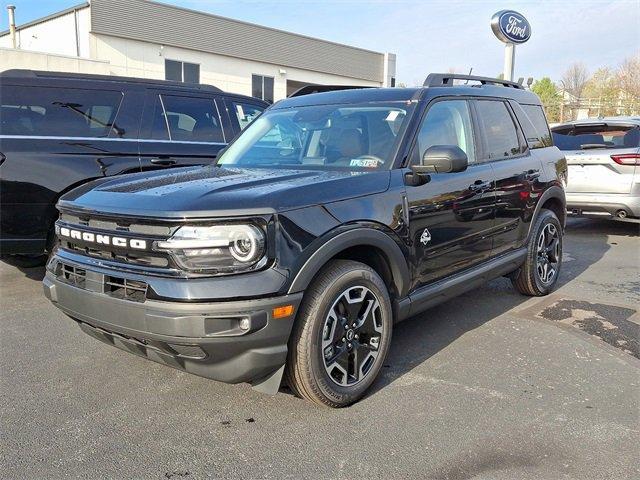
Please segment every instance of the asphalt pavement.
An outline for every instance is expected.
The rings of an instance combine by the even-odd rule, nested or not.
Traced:
[[[640,361],[637,353],[640,295],[640,242],[637,225],[578,219],[569,222],[559,289],[549,297],[532,299],[518,295],[503,278],[395,326],[390,355],[377,382],[364,400],[344,410],[329,410],[308,403],[283,390],[274,397],[255,392],[247,385],[226,385],[184,373],[109,347],[87,336],[42,296],[42,269],[22,269],[0,262],[1,478],[150,478],[154,479],[243,478],[280,478],[597,479],[640,478]]]

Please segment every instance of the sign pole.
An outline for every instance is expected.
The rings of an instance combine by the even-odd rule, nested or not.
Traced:
[[[504,80],[513,81],[514,70],[515,64],[515,44],[510,42],[505,44],[504,69],[503,73],[504,77]]]

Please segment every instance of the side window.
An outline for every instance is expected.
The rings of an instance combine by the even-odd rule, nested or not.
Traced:
[[[519,140],[516,127],[509,111],[505,103],[501,101],[483,100],[478,100],[476,104],[479,119],[483,126],[483,131],[485,135],[486,147],[486,160],[493,160],[515,156],[519,155],[522,152]]]
[[[152,132],[151,138],[178,141],[225,143],[225,138],[214,99],[208,98],[183,97],[170,95],[159,95],[154,110]]]
[[[42,87],[4,86],[0,90],[0,134],[7,135],[84,137],[102,138],[108,136],[112,128],[116,128],[116,115],[123,97],[122,92]]]
[[[265,108],[251,104],[233,101],[233,107],[234,111],[237,117],[240,128],[242,130],[263,112]]]
[[[419,163],[426,150],[435,145],[455,145],[459,147],[466,153],[470,163],[475,163],[475,148],[471,118],[468,102],[464,100],[444,100],[433,104],[428,111],[419,130],[416,144],[411,157],[411,163],[415,164]]]
[[[527,121],[522,124],[527,141],[531,148],[540,148],[552,146],[552,142],[548,124],[542,107],[538,105],[528,105],[522,104],[521,107],[527,116],[534,130],[529,131],[527,127]]]

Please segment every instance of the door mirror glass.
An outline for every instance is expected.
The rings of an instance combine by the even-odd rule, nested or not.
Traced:
[[[461,148],[456,145],[435,145],[428,148],[424,153],[420,165],[414,165],[411,167],[414,173],[424,174],[433,173],[450,173],[461,172],[467,169],[468,163],[468,158],[466,154]]]

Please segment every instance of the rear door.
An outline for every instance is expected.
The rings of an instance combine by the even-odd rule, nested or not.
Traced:
[[[493,255],[500,254],[522,245],[528,233],[528,224],[542,188],[539,182],[542,166],[540,160],[531,153],[511,105],[508,101],[500,99],[484,99],[477,98],[474,103],[483,139],[482,161],[490,163],[495,177],[494,191],[496,196],[496,222],[493,234]]]
[[[568,166],[568,184],[566,189],[568,193],[630,194],[632,188],[635,166],[638,162],[638,155],[640,151],[640,126],[632,123],[598,121],[559,126],[553,129],[554,144],[565,153]]]
[[[22,253],[41,251],[56,215],[55,204],[61,194],[76,186],[95,178],[140,171],[137,138],[139,115],[125,113],[136,108],[128,101],[136,98],[124,94],[117,86],[107,89],[3,84],[0,89],[0,159],[0,198],[2,225],[1,232],[4,248],[12,248],[11,243]]]
[[[227,116],[219,113],[225,108],[219,96],[211,95],[202,95],[171,91],[154,90],[147,93],[140,142],[140,155],[143,170],[150,170],[181,166],[212,164],[219,151],[226,146],[228,139],[234,135]]]

